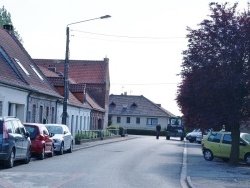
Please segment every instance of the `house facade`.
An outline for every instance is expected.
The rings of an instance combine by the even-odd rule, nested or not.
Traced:
[[[132,129],[155,130],[157,124],[161,124],[162,129],[166,128],[169,122],[169,118],[175,116],[175,115],[161,107],[161,105],[155,103],[146,98],[143,95],[139,96],[129,95],[123,94],[125,95],[110,95],[109,100],[109,121],[111,125],[118,125],[124,127],[122,128]]]

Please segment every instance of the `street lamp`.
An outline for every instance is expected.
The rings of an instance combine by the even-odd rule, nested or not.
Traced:
[[[66,52],[64,68],[64,95],[63,106],[62,123],[66,125],[68,115],[67,110],[68,97],[69,89],[68,73],[69,63],[69,25],[77,24],[80,23],[95,20],[100,19],[104,19],[112,17],[110,15],[106,15],[104,16],[103,16],[96,18],[86,20],[72,23],[68,24],[66,30]]]

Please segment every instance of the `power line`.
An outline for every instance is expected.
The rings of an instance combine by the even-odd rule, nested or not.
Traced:
[[[98,33],[84,31],[76,30],[71,30],[73,31],[85,33],[93,35],[107,36],[109,37],[124,38],[139,39],[150,39],[157,40],[176,39],[184,39],[187,37],[152,37],[144,36],[146,37],[137,36],[133,36],[117,35],[113,35]]]
[[[111,85],[123,85],[121,86],[130,85],[169,85],[171,84],[176,85],[180,83],[130,83],[126,84],[118,83],[111,83]]]

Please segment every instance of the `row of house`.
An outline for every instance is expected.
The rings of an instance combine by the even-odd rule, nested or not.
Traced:
[[[64,66],[65,60],[55,59],[32,59],[31,57],[15,36],[11,25],[4,25],[0,30],[0,112],[0,116],[5,116],[9,115],[16,116],[23,122],[50,123],[61,123],[62,119],[63,107],[64,79]],[[174,115],[143,96],[115,95],[109,95],[110,89],[109,66],[109,59],[105,58],[99,61],[69,60],[69,91],[67,112],[68,114],[67,121],[67,125],[73,134],[80,130],[93,130],[106,128],[109,122],[116,125],[120,125],[126,128],[154,129],[158,122],[167,126],[168,118]]]
[[[5,116],[9,115],[16,116],[23,122],[52,123],[61,123],[62,118],[63,106],[64,80],[63,72],[64,68],[64,60],[44,59],[32,59],[23,46],[15,36],[13,32],[13,26],[9,25],[4,25],[0,30],[0,107],[0,116]],[[103,129],[107,125],[108,119],[108,101],[110,84],[109,81],[109,59],[105,58],[101,61],[88,61],[70,60],[69,79],[68,116],[67,125],[73,134],[80,129],[88,130],[93,129]]]

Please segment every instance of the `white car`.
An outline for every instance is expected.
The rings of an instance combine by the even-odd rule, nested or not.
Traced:
[[[52,138],[54,142],[54,151],[60,154],[61,155],[66,151],[69,153],[71,153],[73,148],[73,137],[70,132],[68,127],[66,125],[62,124],[45,124],[45,125],[49,132],[52,136]]]
[[[197,141],[195,142],[201,143],[202,137],[202,131],[199,129],[194,129],[194,130],[186,135],[186,140],[190,140],[188,141],[191,142],[191,143]]]

